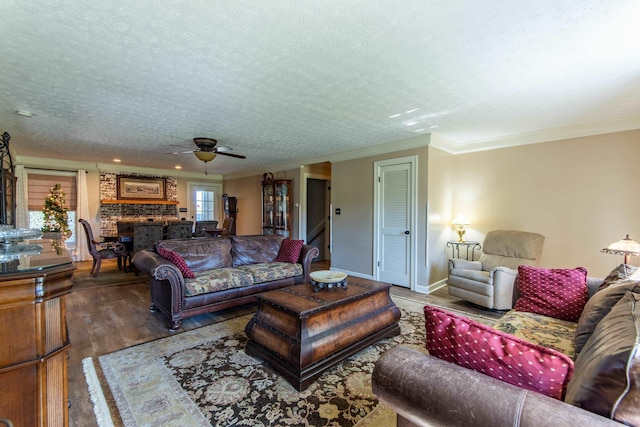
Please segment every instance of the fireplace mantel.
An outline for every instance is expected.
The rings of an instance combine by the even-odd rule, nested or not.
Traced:
[[[139,200],[124,199],[120,200],[101,200],[101,204],[145,204],[166,205],[177,205],[180,203],[177,201],[155,200]]]

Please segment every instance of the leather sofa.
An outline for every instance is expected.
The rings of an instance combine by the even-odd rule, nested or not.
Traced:
[[[303,245],[296,264],[276,262],[283,237],[275,235],[255,235],[208,238],[177,239],[158,241],[153,247],[137,252],[132,260],[136,268],[150,277],[151,310],[160,311],[168,320],[170,330],[179,330],[183,319],[200,314],[213,312],[254,302],[258,293],[308,282],[311,262],[318,254],[318,249],[310,245]],[[183,259],[187,269],[194,274],[195,278],[185,278],[181,268],[158,253],[159,248],[176,253]]]
[[[396,412],[398,427],[417,426],[538,426],[542,425],[565,426],[605,426],[640,425],[640,409],[637,405],[640,388],[638,368],[640,361],[635,353],[638,348],[638,319],[635,299],[640,298],[640,277],[634,280],[622,280],[616,288],[608,288],[611,292],[602,292],[602,279],[587,278],[590,300],[577,323],[526,312],[509,311],[493,328],[561,352],[575,359],[575,370],[568,385],[564,401],[518,387],[475,371],[410,348],[396,347],[386,352],[376,363],[372,378],[373,391],[381,401]],[[622,294],[630,301],[622,316],[601,317],[604,307],[610,307],[609,315],[614,313],[623,302]],[[584,338],[584,325],[594,321],[598,322],[592,325],[593,339],[581,344],[581,352],[577,356],[579,337]],[[572,404],[567,402],[586,390],[596,391],[588,399]],[[628,333],[616,330],[623,322],[629,325]],[[629,352],[620,351],[619,343],[624,340]],[[590,405],[603,410],[599,411],[583,409]],[[593,318],[584,313],[600,313]],[[616,402],[609,407],[603,402]]]

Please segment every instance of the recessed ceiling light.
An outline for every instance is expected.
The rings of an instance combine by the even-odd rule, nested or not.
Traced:
[[[113,162],[120,163],[121,161],[121,159],[115,158],[114,157]]]
[[[418,124],[418,122],[416,121],[409,121],[411,122],[407,122],[406,125],[408,126],[412,126]]]
[[[407,113],[408,114],[419,110],[419,108],[415,108],[413,109],[408,110],[404,113]]]
[[[30,118],[34,116],[34,115],[32,112],[24,110],[16,110],[16,114],[21,116]]]
[[[429,127],[432,129],[434,129],[440,127],[437,125],[433,125]]]
[[[176,164],[175,169],[182,169],[182,166],[178,165],[177,166]]]
[[[389,118],[395,118],[401,116],[401,114],[396,114],[389,116]]]

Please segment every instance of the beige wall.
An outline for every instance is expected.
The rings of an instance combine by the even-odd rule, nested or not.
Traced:
[[[472,222],[466,238],[481,241],[486,232],[495,229],[514,229],[538,232],[546,236],[541,265],[552,268],[569,268],[584,265],[591,276],[603,276],[622,261],[622,257],[600,253],[601,249],[629,234],[636,240],[640,240],[640,198],[636,197],[636,187],[640,179],[640,170],[637,165],[640,154],[640,130],[592,136],[454,156],[450,169],[430,170],[430,180],[447,181],[450,173],[453,181],[452,208],[448,221],[459,213],[465,214]],[[639,265],[639,258],[632,258],[632,264]],[[430,199],[435,197],[433,188]]]
[[[429,148],[428,176],[428,204],[429,208],[428,221],[428,283],[432,284],[447,277],[448,259],[452,254],[446,249],[446,242],[458,237],[452,234],[450,222],[453,217],[452,209],[454,192],[453,188],[454,156],[450,154],[434,148]]]
[[[333,249],[331,257],[331,267],[365,276],[374,277],[374,243],[373,239],[374,231],[374,165],[376,161],[417,155],[418,182],[417,187],[418,197],[417,202],[417,228],[415,232],[417,256],[416,275],[413,283],[420,288],[429,284],[426,256],[427,197],[428,185],[428,147],[340,162],[332,163],[331,185],[332,189],[331,193],[333,209],[332,222]],[[335,208],[341,209],[341,215],[335,215]]]

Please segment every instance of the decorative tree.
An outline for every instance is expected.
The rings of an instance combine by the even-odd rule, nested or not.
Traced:
[[[69,233],[67,209],[65,206],[65,193],[62,189],[60,184],[57,184],[51,188],[50,195],[46,198],[43,212],[44,218],[44,224],[42,228],[42,232],[56,232]]]

